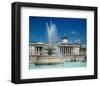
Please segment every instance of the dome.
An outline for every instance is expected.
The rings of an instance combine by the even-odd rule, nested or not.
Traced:
[[[68,39],[66,35],[64,33],[64,35],[61,39],[61,43],[66,44],[68,43]]]

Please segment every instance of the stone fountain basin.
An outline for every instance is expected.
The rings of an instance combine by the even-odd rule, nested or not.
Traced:
[[[37,65],[48,65],[59,64],[64,63],[64,62],[63,58],[62,58],[58,56],[46,56],[42,57],[37,57],[37,59],[35,63]]]

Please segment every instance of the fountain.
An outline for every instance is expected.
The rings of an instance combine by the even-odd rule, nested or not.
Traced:
[[[44,56],[38,56],[35,64],[46,65],[51,64],[55,64],[64,63],[63,57],[62,56],[58,47],[57,40],[58,42],[58,36],[56,26],[53,22],[53,25],[51,21],[49,26],[48,22],[46,25],[47,27],[48,41],[48,46],[44,49],[46,50],[48,55]]]

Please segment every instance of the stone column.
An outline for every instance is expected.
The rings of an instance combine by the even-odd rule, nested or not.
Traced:
[[[65,56],[66,54],[66,45],[65,47]]]
[[[66,48],[66,56],[67,54],[67,46]]]
[[[65,54],[65,45],[64,47],[64,56]]]
[[[68,45],[67,47],[67,56],[68,54]]]
[[[60,47],[60,54],[61,52],[61,45]]]
[[[69,46],[67,47],[68,53],[69,56]]]
[[[37,46],[36,48],[36,56],[37,54]]]
[[[37,56],[38,54],[38,46],[37,48]]]
[[[63,56],[64,54],[64,45],[63,47]]]
[[[34,50],[34,55],[36,55],[36,46]]]
[[[66,56],[67,54],[67,45],[66,47]]]
[[[71,50],[72,48],[70,46],[70,56],[71,54]]]
[[[38,47],[38,54],[39,56],[39,51],[40,47]]]
[[[64,45],[63,47],[63,56],[64,54]]]
[[[64,56],[65,54],[65,45],[64,47]]]
[[[73,55],[75,55],[75,48],[73,46]]]
[[[60,48],[60,53],[62,53],[61,50],[61,45]]]
[[[63,46],[61,46],[61,52],[63,55]]]
[[[62,45],[62,54],[64,54],[64,47]]]
[[[69,47],[69,54],[71,54],[71,47]]]
[[[66,56],[66,45],[64,48],[64,53]]]
[[[69,54],[69,45],[68,47],[68,56]]]
[[[73,55],[73,47],[71,47],[71,55]]]
[[[37,52],[39,56],[39,47],[37,47]]]
[[[35,56],[36,54],[36,45],[35,47]]]
[[[72,46],[71,48],[71,56],[72,54]]]
[[[69,56],[70,54],[70,46],[69,48]]]
[[[63,55],[63,45],[61,49],[62,53]]]
[[[68,47],[68,56],[69,54],[69,45]]]
[[[66,56],[67,54],[67,45],[66,47]]]
[[[69,56],[70,54],[70,46],[69,48]]]
[[[62,55],[62,46],[60,46],[60,52]]]

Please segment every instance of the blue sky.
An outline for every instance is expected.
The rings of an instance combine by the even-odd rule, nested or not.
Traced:
[[[38,42],[42,41],[43,42],[48,42],[47,34],[46,23],[50,23],[51,22],[56,24],[56,26],[58,34],[58,41],[60,41],[62,36],[63,36],[65,33],[67,37],[69,42],[72,43],[76,41],[78,41],[82,44],[86,44],[86,34],[87,20],[82,18],[71,18],[55,17],[43,17],[29,16],[29,41],[32,42]]]

